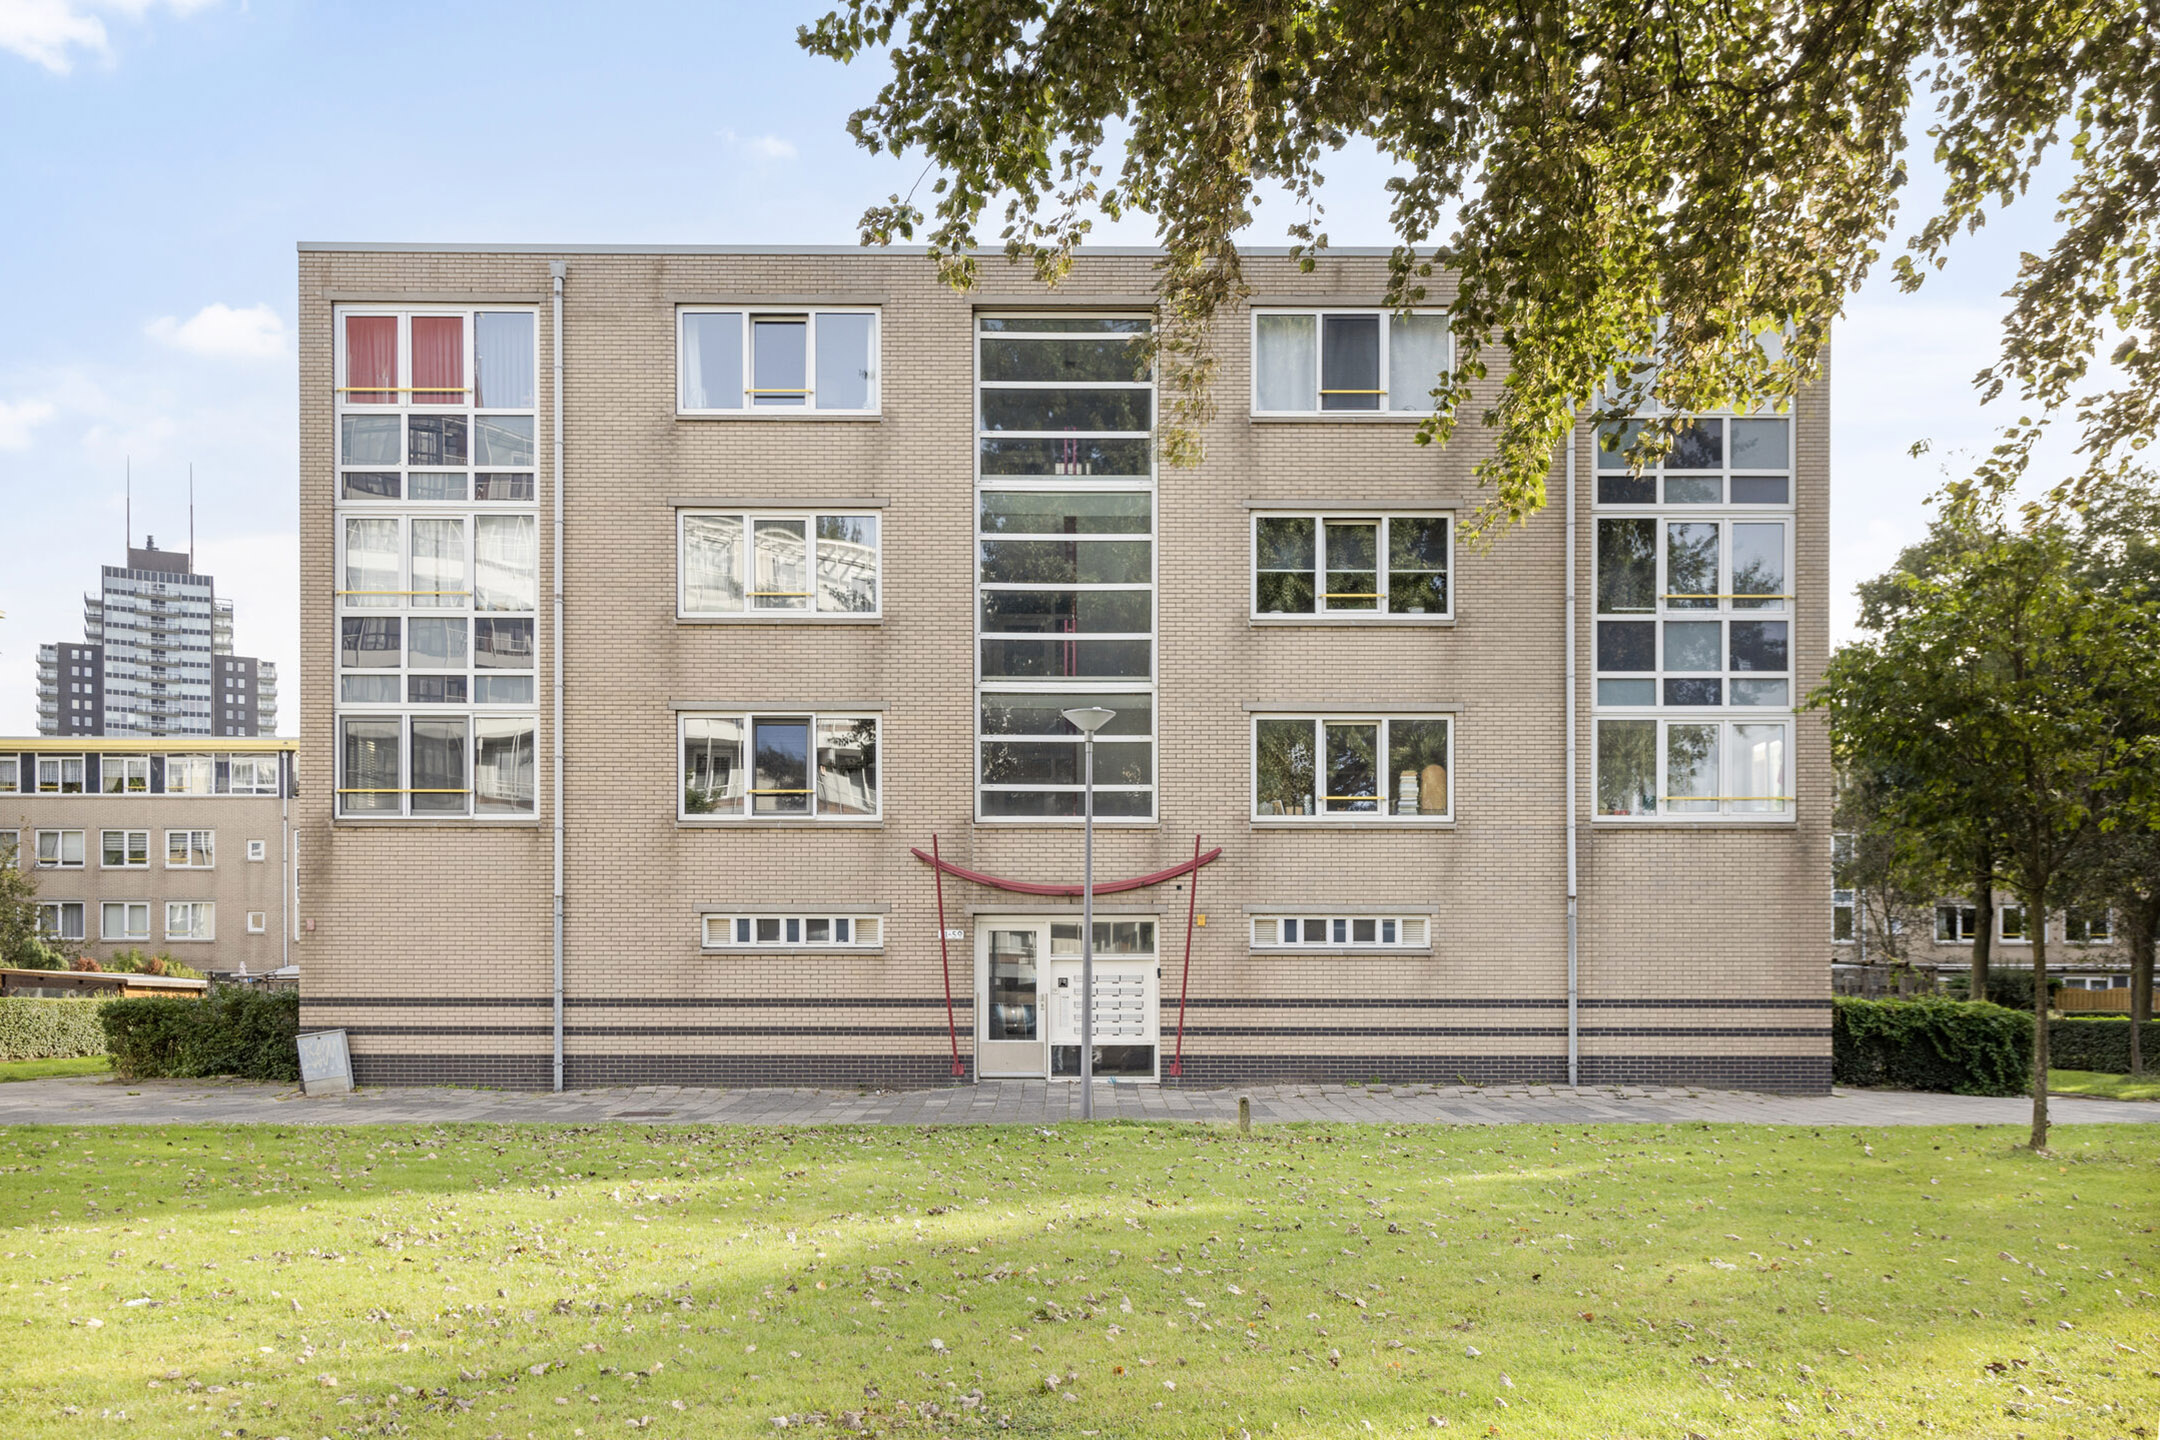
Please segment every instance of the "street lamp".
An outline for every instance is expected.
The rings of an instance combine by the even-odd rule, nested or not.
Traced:
[[[1092,918],[1092,846],[1094,770],[1093,749],[1095,733],[1116,716],[1114,711],[1099,707],[1081,707],[1062,711],[1062,716],[1085,736],[1084,864],[1083,877],[1083,943],[1080,997],[1081,1016],[1080,1079],[1082,1090],[1082,1120],[1093,1119],[1092,992],[1094,937]]]

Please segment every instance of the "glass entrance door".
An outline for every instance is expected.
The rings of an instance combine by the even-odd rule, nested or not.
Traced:
[[[1046,925],[1005,924],[983,928],[981,933],[977,1073],[984,1078],[1043,1077],[1047,1071],[1040,981],[1041,963],[1047,943]]]

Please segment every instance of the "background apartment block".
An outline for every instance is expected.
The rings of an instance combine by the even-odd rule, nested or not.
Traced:
[[[1280,252],[1250,255],[1251,301],[1220,316],[1217,409],[1191,468],[1159,459],[1151,253],[1090,251],[1056,292],[994,262],[975,294],[953,295],[918,251],[303,245],[299,254],[304,768],[321,779],[298,798],[303,1024],[347,1029],[362,1082],[455,1080],[529,1086],[576,1085],[630,1081],[928,1084],[963,1075],[1069,1075],[1077,1055],[1078,898],[1011,888],[1080,880],[1080,741],[1057,711],[1088,702],[1119,712],[1097,745],[1099,883],[1189,868],[1098,902],[1100,1069],[1125,1079],[1567,1079],[1572,1042],[1584,1081],[1685,1081],[1806,1090],[1828,1085],[1828,755],[1820,719],[1794,710],[1827,656],[1828,390],[1818,383],[1786,417],[1705,416],[1659,471],[1614,470],[1585,425],[1553,459],[1549,506],[1523,528],[1469,542],[1489,438],[1472,418],[1446,446],[1411,443],[1447,349],[1445,277],[1414,315],[1387,314],[1383,252],[1332,252],[1309,274]],[[560,1006],[556,1004],[556,824],[561,823]]]
[[[194,573],[191,554],[157,549],[152,537],[143,548],[130,547],[126,566],[102,566],[100,592],[84,597],[84,642],[41,645],[38,655],[38,728],[42,735],[218,737],[272,735],[276,732],[277,680],[275,663],[233,654],[233,606],[216,597],[213,577]]]
[[[41,929],[68,952],[103,959],[122,949],[168,954],[202,972],[265,974],[288,963],[294,874],[290,841],[293,740],[230,740],[214,751],[182,752],[166,741],[116,738],[0,738],[0,862],[32,870],[38,883]]]

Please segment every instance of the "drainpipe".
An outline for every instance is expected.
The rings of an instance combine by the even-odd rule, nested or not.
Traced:
[[[278,758],[279,766],[281,832],[281,968],[290,966],[296,891],[296,848],[289,815],[290,796],[293,788],[292,755],[281,753]]]
[[[565,906],[564,725],[564,576],[563,297],[566,262],[551,262],[553,386],[552,581],[552,709],[551,732],[552,768],[552,1087],[558,1093],[564,1089],[564,910]]]
[[[1577,601],[1577,425],[1571,408],[1565,463],[1565,724],[1567,1040],[1568,1085],[1579,1087],[1578,983],[1579,979],[1578,831]]]

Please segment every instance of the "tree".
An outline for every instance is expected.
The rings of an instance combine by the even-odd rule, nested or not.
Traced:
[[[33,969],[61,969],[60,959],[40,935],[38,920],[37,881],[34,874],[21,868],[17,857],[11,852],[0,853],[0,966]]]
[[[1854,893],[1854,938],[1867,959],[1903,964],[1908,960],[1912,937],[1930,933],[1935,899],[1948,891],[1942,861],[1922,836],[1899,829],[1881,812],[1879,777],[1864,771],[1841,776],[1833,819],[1838,842],[1833,855],[1833,880],[1836,887]]]
[[[2074,860],[2095,835],[2154,823],[2160,800],[2153,773],[2160,752],[2160,613],[2151,605],[2092,589],[2081,573],[2078,539],[2065,522],[2037,517],[2021,531],[1987,523],[1973,547],[1945,557],[1934,575],[1901,579],[1907,602],[1879,637],[1841,649],[1809,703],[1828,710],[1834,746],[1847,762],[1860,757],[1886,777],[1883,811],[1916,832],[1954,836],[1980,794],[1994,809],[2002,843],[2000,871],[2031,917],[2044,917],[2072,885]],[[2032,1147],[2046,1147],[2049,1046],[2046,925],[2031,926],[2035,1018]]]
[[[1898,263],[1900,283],[1917,287],[1960,234],[2024,193],[2042,160],[2066,149],[2072,178],[2060,201],[2058,239],[2019,276],[2001,357],[1977,382],[2027,396],[2045,415],[2067,410],[2105,335],[2125,380],[2081,417],[2095,466],[2160,429],[2160,50],[2160,0],[1886,0],[1806,6],[1678,0],[1659,6],[1580,0],[1541,6],[1454,0],[844,0],[798,38],[807,50],[845,63],[885,50],[892,76],[848,128],[865,149],[926,156],[934,202],[896,194],[861,218],[865,243],[925,236],[949,282],[973,283],[984,211],[1003,197],[1003,250],[1055,282],[1098,211],[1152,213],[1161,244],[1159,349],[1166,389],[1165,454],[1189,464],[1216,370],[1208,322],[1244,290],[1237,238],[1252,223],[1260,186],[1281,185],[1303,212],[1289,228],[1307,265],[1326,242],[1319,197],[1327,156],[1361,138],[1393,162],[1391,305],[1445,301],[1456,333],[1456,367],[1434,379],[1435,410],[1418,439],[1445,440],[1503,347],[1507,371],[1481,413],[1497,441],[1479,473],[1494,489],[1478,523],[1521,520],[1541,507],[1552,453],[1582,406],[1618,420],[1653,398],[1674,414],[1785,398],[1817,370],[1832,319],[1869,273],[1898,216],[1909,125],[1928,124],[1948,187]],[[1994,468],[2016,471],[2039,426],[2017,428]],[[1674,427],[1655,424],[1635,445],[1644,458],[1669,445]]]

